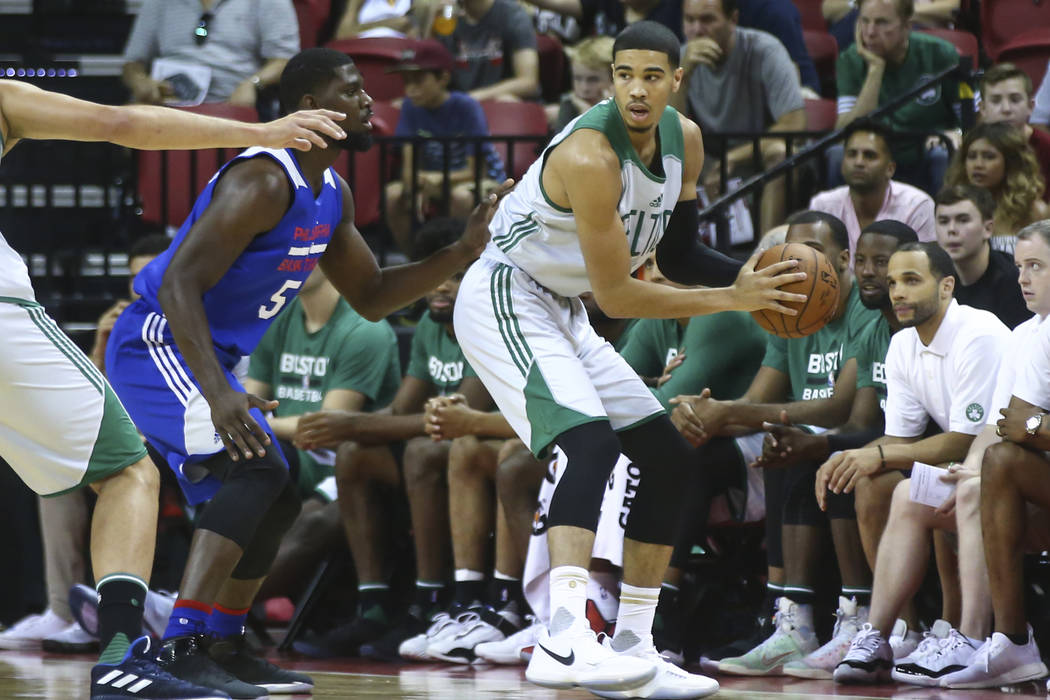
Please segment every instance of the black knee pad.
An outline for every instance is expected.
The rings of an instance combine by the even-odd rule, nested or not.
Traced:
[[[289,481],[272,505],[260,524],[251,543],[245,550],[231,576],[236,579],[247,580],[259,578],[267,574],[277,554],[281,541],[292,525],[300,512],[302,503],[295,484]]]
[[[205,508],[198,521],[198,527],[215,533],[232,540],[245,550],[252,541],[259,526],[271,507],[291,481],[287,468],[279,450],[271,445],[263,457],[234,461],[225,453],[218,454],[202,464],[224,483]]]
[[[807,462],[794,465],[785,469],[784,484],[783,524],[796,526],[822,526],[826,521],[826,516],[820,509],[816,499],[815,490],[815,481],[817,465]]]
[[[570,429],[559,435],[555,442],[566,455],[567,464],[554,492],[548,514],[548,527],[561,526],[573,526],[595,531],[599,518],[601,505],[608,479],[619,457],[621,449],[620,442],[607,420],[586,423]]]
[[[697,463],[698,454],[674,427],[668,416],[661,416],[638,427],[619,434],[624,453],[640,470],[641,476],[625,527],[625,537],[641,542],[664,545],[673,545],[679,531],[683,505],[687,491],[683,482],[690,468],[704,468]]]

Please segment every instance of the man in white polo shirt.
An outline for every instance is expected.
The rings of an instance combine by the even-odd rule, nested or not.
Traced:
[[[903,246],[890,258],[887,277],[893,312],[903,328],[891,340],[886,359],[887,398],[885,435],[862,449],[842,451],[823,464],[817,475],[817,498],[823,504],[828,489],[837,494],[857,489],[857,509],[866,551],[876,552],[882,532],[865,531],[862,508],[875,509],[871,493],[888,494],[887,486],[896,486],[914,462],[933,464],[963,460],[976,434],[984,427],[992,402],[999,360],[1010,331],[991,313],[960,305],[952,298],[954,286],[952,259],[934,243],[915,243]],[[878,629],[867,623],[858,634],[834,675],[836,682],[876,682],[889,679],[894,657],[888,642],[889,623]],[[931,418],[941,432],[924,438]],[[890,504],[887,498],[881,507],[888,510]]]
[[[1050,549],[1050,461],[1046,452],[1050,447],[1050,421],[1043,420],[1050,406],[1050,324],[1043,323],[1030,341],[1026,358],[1019,366],[1008,408],[1001,409],[996,431],[1003,441],[986,449],[981,470],[981,512],[985,554],[994,618],[994,632],[975,654],[970,666],[941,678],[941,687],[962,688],[996,687],[1043,677],[1048,673],[1025,617],[1022,566],[1023,552]],[[1018,244],[1030,236],[1050,245],[1050,219],[1029,225],[1018,234]]]

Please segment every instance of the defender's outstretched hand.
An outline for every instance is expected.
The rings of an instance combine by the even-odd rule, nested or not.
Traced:
[[[515,183],[513,179],[508,178],[482,199],[470,214],[463,234],[458,243],[469,255],[471,259],[478,257],[484,249],[490,239],[489,224],[496,211],[500,201],[513,187]]]
[[[261,137],[258,145],[274,149],[292,148],[304,151],[308,151],[315,145],[321,148],[327,148],[327,144],[320,134],[324,134],[335,140],[346,139],[346,132],[334,121],[346,119],[346,114],[330,110],[318,109],[320,110],[302,110],[273,121],[261,125]]]
[[[780,303],[786,301],[802,303],[806,301],[806,295],[785,292],[779,289],[782,285],[806,280],[806,272],[789,272],[798,265],[798,260],[787,260],[772,264],[756,271],[755,268],[761,253],[757,251],[742,267],[732,287],[737,303],[736,309],[747,311],[767,309],[792,316],[797,315],[797,311]]]

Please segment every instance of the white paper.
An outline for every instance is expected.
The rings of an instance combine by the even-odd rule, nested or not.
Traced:
[[[914,461],[910,481],[910,500],[914,502],[924,504],[935,508],[941,506],[954,492],[957,485],[953,482],[949,483],[941,480],[941,476],[948,473],[946,469]]]
[[[164,80],[170,83],[176,95],[165,102],[172,106],[193,106],[201,104],[207,95],[212,76],[211,67],[188,63],[172,59],[158,58],[153,61],[151,72],[151,77],[155,80]]]

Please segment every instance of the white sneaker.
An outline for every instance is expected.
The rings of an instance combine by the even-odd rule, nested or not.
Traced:
[[[173,610],[178,594],[173,592],[148,590],[143,617],[143,627],[146,632],[157,640],[162,639]]]
[[[903,683],[930,687],[938,685],[942,676],[966,668],[977,649],[967,638],[951,627],[949,623],[943,620],[937,620],[925,639],[912,654],[896,663],[891,675],[894,680]]]
[[[688,673],[662,657],[655,647],[651,636],[619,654],[621,658],[639,658],[653,663],[657,670],[655,676],[643,686],[623,691],[592,690],[593,694],[603,698],[646,698],[670,700],[705,697],[719,691],[719,685],[716,680],[702,675]]]
[[[509,636],[505,640],[480,643],[474,648],[474,652],[478,658],[491,663],[503,665],[522,665],[527,663],[531,658],[535,644],[544,625],[532,617],[532,624]]]
[[[43,650],[55,653],[76,654],[97,651],[99,644],[99,639],[88,634],[77,622],[73,622],[60,632],[45,637],[41,642]]]
[[[525,673],[526,680],[540,686],[561,689],[579,685],[592,691],[627,690],[638,688],[651,680],[658,673],[655,663],[648,659],[621,655],[598,643],[596,636],[587,626],[579,623],[552,638],[546,629],[541,631]]]
[[[994,633],[976,652],[966,668],[943,676],[940,680],[939,687],[956,688],[980,688],[1004,686],[1041,678],[1047,675],[1047,668],[1042,661],[1032,633],[1032,628],[1028,625],[1028,642],[1023,645],[1014,644],[1004,634]]]
[[[454,615],[447,612],[440,612],[432,618],[432,623],[425,633],[418,634],[403,641],[398,648],[398,654],[406,660],[419,661],[428,661],[432,660],[427,651],[429,645],[445,638],[454,636],[463,630],[466,625],[480,618],[476,611],[466,611]]]
[[[801,659],[818,648],[819,643],[811,625],[806,625],[804,620],[800,619],[799,606],[783,595],[778,600],[778,610],[775,616],[775,630],[771,636],[753,649],[741,656],[722,659],[718,664],[718,671],[727,674],[754,676],[781,675],[784,664]]]
[[[835,669],[833,675],[834,680],[839,683],[873,684],[890,682],[893,663],[893,653],[887,640],[882,637],[880,632],[874,629],[869,623],[865,623],[852,641],[849,649],[841,662]]]
[[[43,614],[27,616],[0,634],[0,649],[11,650],[40,648],[42,640],[46,637],[63,631],[69,624],[48,608]]]
[[[910,654],[900,657],[895,656],[895,662],[897,666],[924,661],[927,656],[935,652],[942,642],[949,634],[952,629],[951,624],[944,620],[938,619],[933,624],[930,630],[923,632],[922,640]],[[900,625],[907,625],[903,620],[898,620],[895,629]],[[894,638],[891,634],[890,642],[891,646]]]
[[[889,639],[889,644],[893,652],[893,656],[894,660],[900,660],[913,653],[924,639],[924,635],[915,630],[909,630],[907,622],[902,619],[897,619],[891,632]]]
[[[478,658],[474,650],[478,644],[501,641],[521,628],[521,617],[515,612],[516,608],[497,611],[487,608],[480,612],[479,618],[463,625],[459,633],[429,642],[425,653],[431,658],[458,664],[470,664]]]
[[[148,590],[143,615],[143,635],[149,635],[158,640],[162,638],[177,598],[177,593]],[[94,588],[83,584],[75,584],[70,588],[69,599],[70,607],[75,620],[87,634],[98,638],[98,594]]]
[[[803,658],[784,664],[783,673],[788,676],[813,679],[831,679],[835,668],[843,659],[853,639],[868,618],[868,607],[858,606],[855,598],[848,599],[839,595],[839,606],[836,612],[836,622],[831,640]]]

